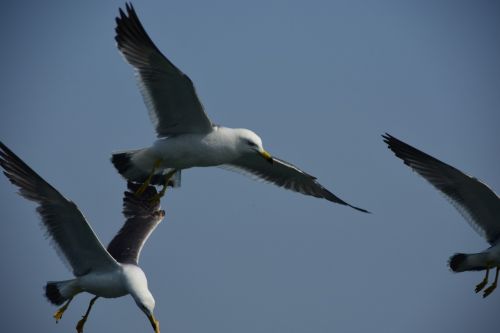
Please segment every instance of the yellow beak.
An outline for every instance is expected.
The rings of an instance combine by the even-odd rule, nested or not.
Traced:
[[[159,321],[155,319],[154,315],[153,314],[149,314],[151,315],[148,315],[148,319],[149,319],[154,329],[155,333],[160,333],[160,330]]]
[[[272,164],[273,163],[273,159],[271,154],[264,150],[260,151],[259,150],[259,154],[267,161]]]

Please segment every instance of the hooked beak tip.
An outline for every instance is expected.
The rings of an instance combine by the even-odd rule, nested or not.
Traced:
[[[154,316],[153,314],[149,314],[148,317],[155,332],[156,333],[160,333],[159,322]]]

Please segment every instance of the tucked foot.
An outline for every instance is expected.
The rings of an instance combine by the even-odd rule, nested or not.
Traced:
[[[63,313],[65,312],[69,305],[72,299],[71,297],[65,304],[54,313],[53,317],[55,318],[56,322],[57,324],[58,322],[58,321],[62,319]]]
[[[176,169],[173,169],[165,175],[165,179],[162,190],[155,195],[150,199],[152,203],[153,202],[159,202],[160,200],[165,194],[169,185],[169,183],[172,177],[177,171]]]
[[[488,281],[488,277],[486,276],[480,283],[476,285],[475,290],[476,293],[479,293],[486,285]]]
[[[150,174],[146,180],[138,189],[135,193],[136,196],[141,196],[149,185],[150,185],[152,178],[153,177],[155,172],[160,165],[161,163],[161,159],[157,159],[159,160],[156,160],[153,166],[153,168]]]
[[[161,191],[157,193],[148,200],[153,204],[155,204],[159,203],[161,198],[165,195],[166,189],[164,186]]]
[[[491,294],[496,288],[497,287],[496,283],[493,283],[491,286],[484,290],[483,297],[484,298],[485,298]]]
[[[486,286],[487,282],[487,280],[484,280],[482,281],[478,284],[477,284],[475,288],[475,292],[478,293]]]
[[[148,179],[147,181],[142,184],[141,185],[137,190],[135,193],[135,194],[137,197],[141,196],[149,185],[150,184],[150,180]]]
[[[498,265],[496,268],[496,272],[494,282],[485,290],[483,294],[483,298],[487,297],[488,296],[496,289],[499,276],[500,267]]]

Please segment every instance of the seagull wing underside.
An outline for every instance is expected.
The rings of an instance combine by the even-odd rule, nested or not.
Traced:
[[[476,179],[467,175],[455,168],[403,142],[388,134],[383,137],[389,148],[407,165],[424,178],[443,194],[481,236],[483,236],[491,244],[500,238],[500,199],[488,186]]]
[[[295,166],[283,160],[273,157],[273,163],[270,163],[257,154],[246,154],[234,163],[229,165],[224,165],[223,167],[230,170],[238,171],[258,180],[268,182],[292,191],[319,198],[323,198],[329,201],[343,205],[346,205],[363,212],[369,212],[361,208],[353,206],[349,204],[332,193],[317,182],[315,177],[301,170]]]
[[[76,205],[65,198],[54,188],[43,179],[2,143],[0,141],[0,165],[4,168],[4,173],[13,184],[19,187],[20,195],[38,204],[37,211],[41,217],[43,226],[48,237],[52,240],[57,252],[69,263],[75,276],[83,275],[91,271],[107,270],[116,267],[117,263],[104,248]]]
[[[120,8],[120,16],[116,18],[116,40],[120,51],[128,62],[134,67],[138,80],[140,90],[149,112],[150,117],[156,129],[158,137],[162,137],[185,133],[209,133],[212,129],[212,124],[204,111],[203,107],[197,96],[194,86],[190,78],[173,65],[158,49],[147,34],[138,18],[134,9],[131,4],[126,4],[127,15]]]
[[[165,214],[163,210],[161,210],[159,201],[153,199],[157,194],[156,188],[152,186],[147,187],[140,197],[135,194],[141,185],[129,182],[128,185],[128,191],[124,193],[123,206],[123,213],[126,218],[126,222],[115,237],[112,240],[108,246],[108,251],[119,263],[138,264],[141,251],[146,241],[157,226],[162,220]]]

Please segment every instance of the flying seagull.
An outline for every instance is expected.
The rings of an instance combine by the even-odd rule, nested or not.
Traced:
[[[193,167],[219,166],[253,176],[253,177],[299,193],[325,199],[335,203],[346,205],[363,212],[367,211],[349,204],[332,193],[317,182],[315,177],[287,162],[270,155],[263,147],[261,137],[247,129],[231,128],[214,125],[208,117],[197,95],[192,81],[160,52],[147,34],[131,4],[126,4],[126,13],[120,9],[116,19],[115,38],[118,48],[128,63],[134,67],[141,93],[149,111],[149,115],[155,127],[158,138],[151,147],[114,153],[112,157],[112,162],[120,174],[127,179],[144,185],[138,192],[151,183],[164,186],[159,196],[163,195],[168,184],[180,187],[180,170]]]
[[[383,137],[389,148],[407,165],[424,178],[443,194],[479,234],[485,238],[491,246],[480,253],[470,254],[457,253],[450,258],[449,265],[452,271],[457,272],[487,270],[484,278],[475,288],[476,293],[480,292],[486,286],[490,269],[496,268],[496,275],[493,283],[484,290],[483,297],[487,296],[496,289],[500,267],[500,198],[488,186],[477,179],[467,175],[455,168],[436,159],[397,139],[389,134],[385,134]]]
[[[79,333],[83,332],[83,326],[97,297],[114,298],[131,294],[137,305],[148,317],[156,333],[160,333],[159,324],[153,313],[155,301],[148,288],[146,276],[138,264],[140,253],[144,244],[149,236],[164,217],[164,211],[160,209],[158,201],[151,200],[157,193],[153,185],[146,188],[143,195],[139,197],[134,194],[140,185],[129,183],[129,191],[124,193],[123,213],[127,221],[110,243],[106,250],[76,205],[64,197],[53,187],[43,179],[0,141],[0,165],[8,179],[20,189],[19,194],[38,204],[37,211],[41,217],[43,227],[53,242],[56,249],[72,268],[75,279],[46,282],[45,295],[50,302],[56,305],[64,304],[54,315],[56,321],[60,320],[64,312],[75,295],[84,291],[94,295],[85,314],[76,327]]]

